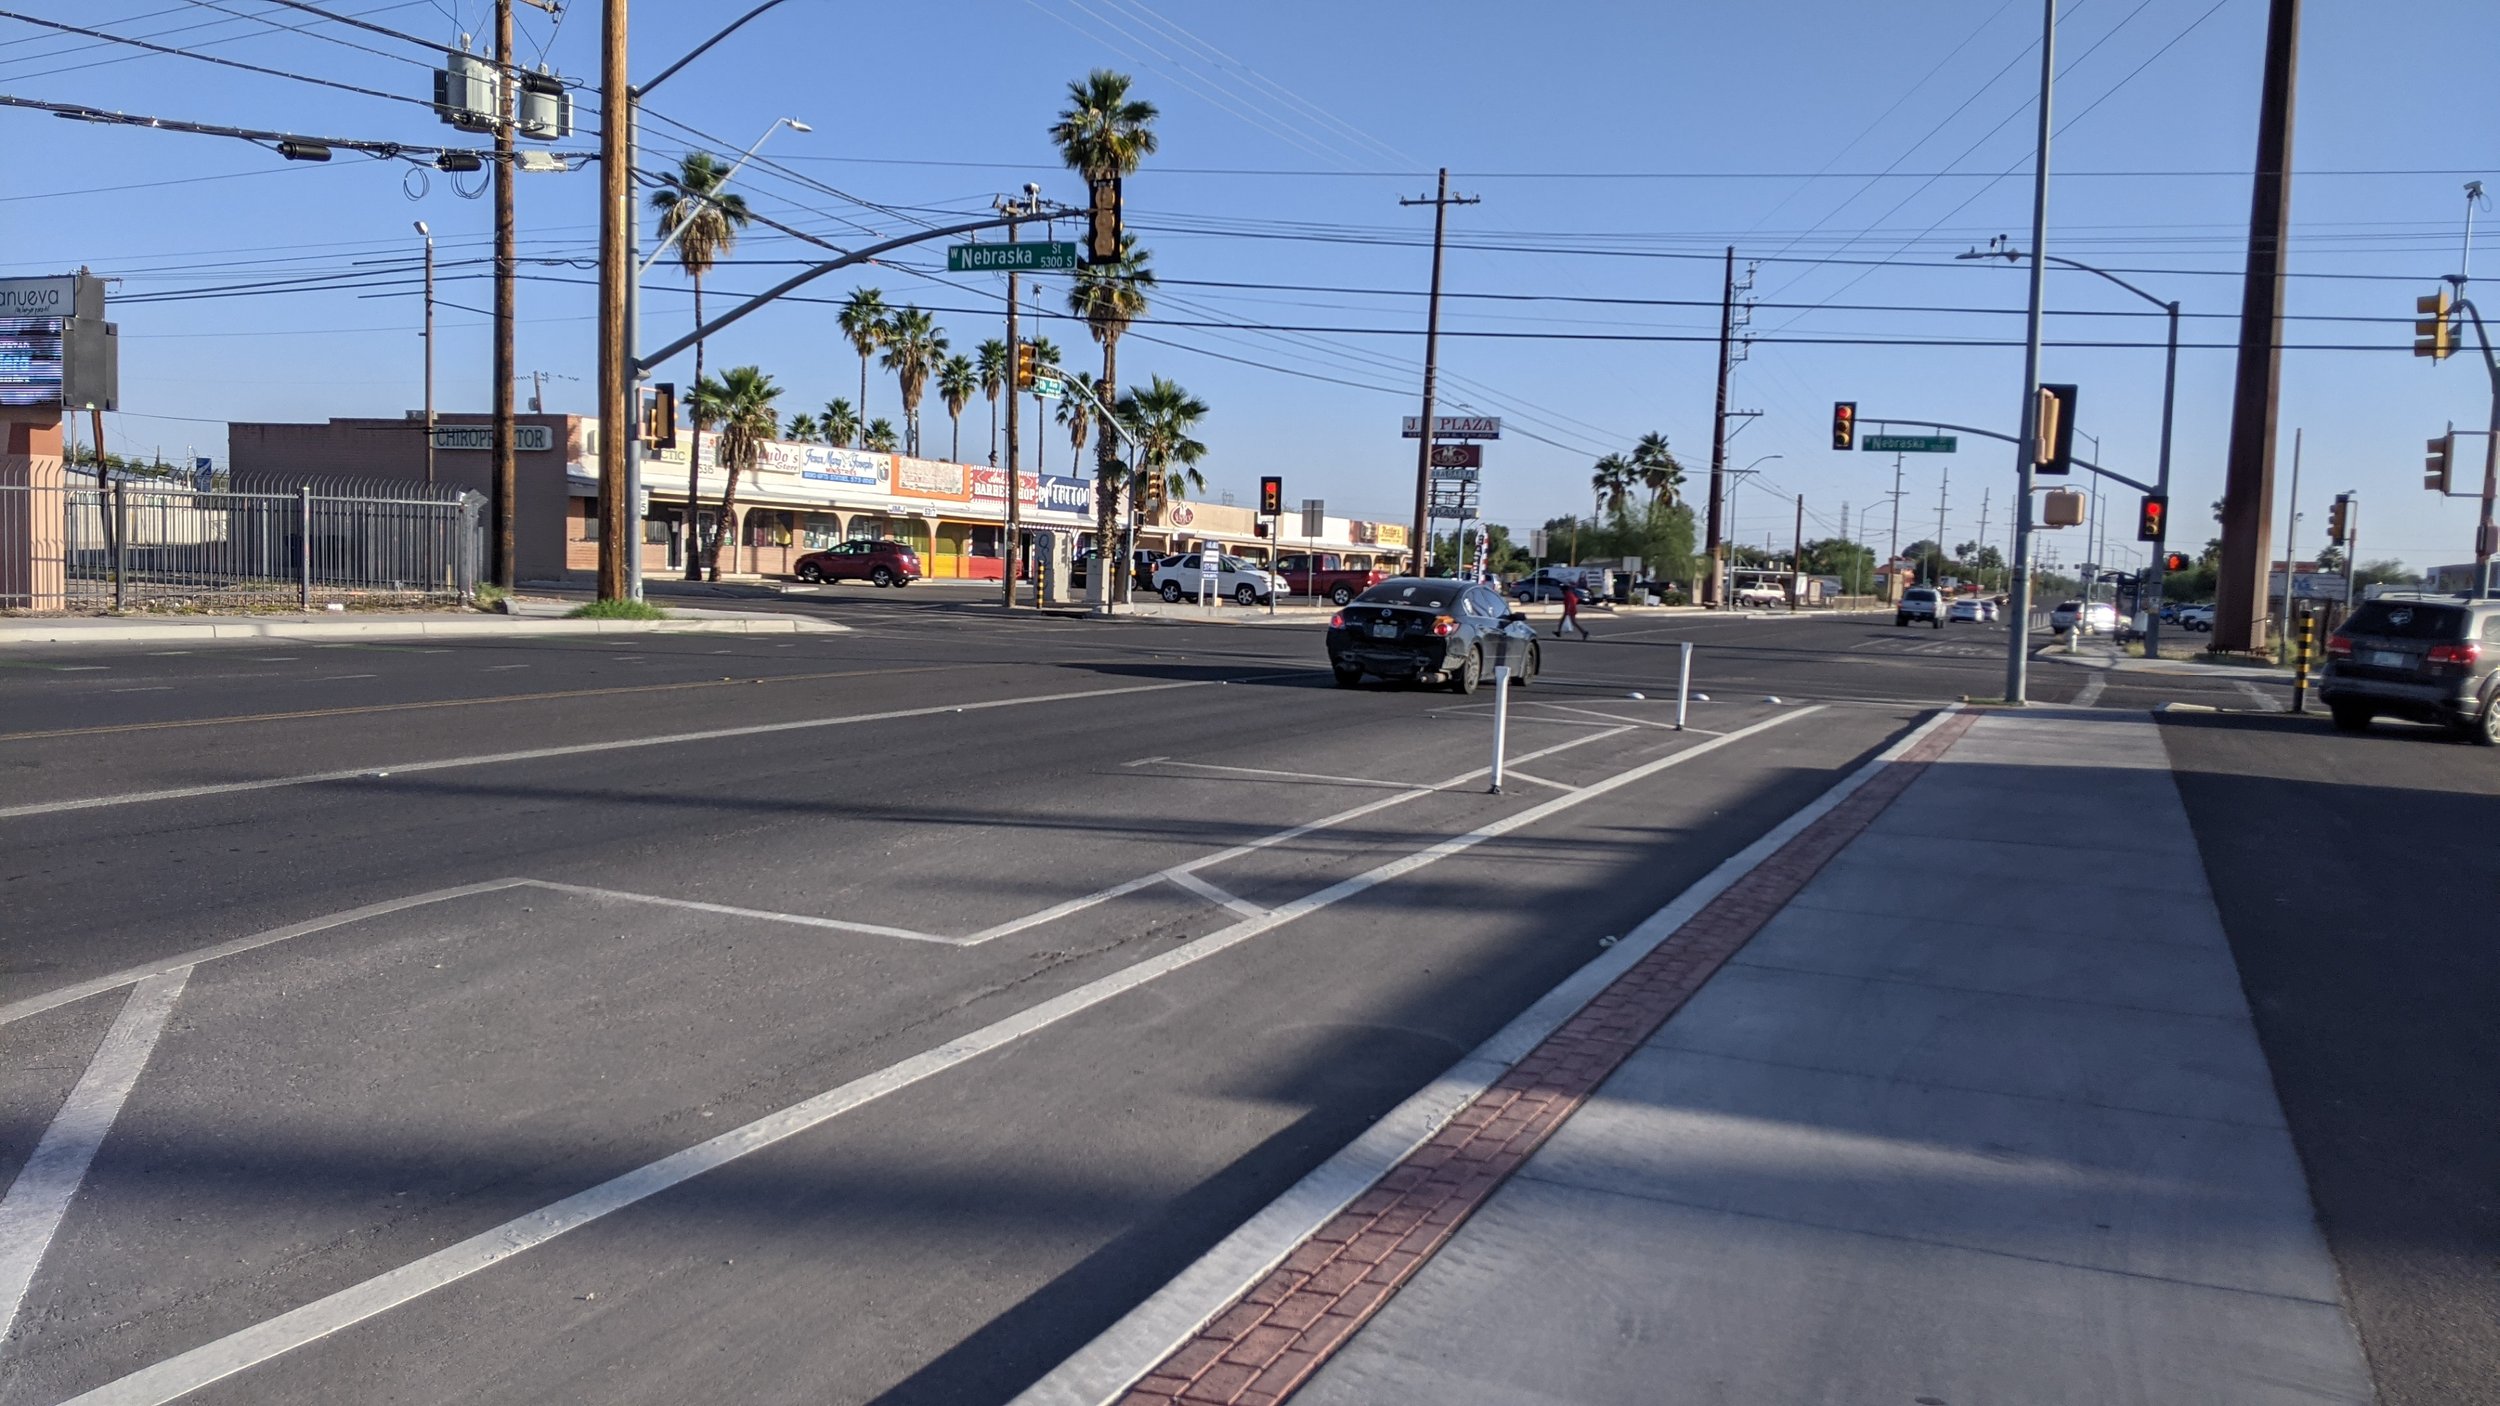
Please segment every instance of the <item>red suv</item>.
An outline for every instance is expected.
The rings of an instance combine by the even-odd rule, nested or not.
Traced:
[[[846,580],[866,580],[879,587],[904,587],[922,576],[921,560],[910,546],[890,540],[856,540],[822,551],[807,553],[796,562],[795,573],[800,580],[813,583]]]

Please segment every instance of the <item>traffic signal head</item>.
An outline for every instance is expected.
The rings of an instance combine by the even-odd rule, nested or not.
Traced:
[[[1030,390],[1034,384],[1037,373],[1037,353],[1034,343],[1027,341],[1019,341],[1016,350],[1015,375],[1015,387],[1019,390]]]
[[[677,413],[676,386],[672,383],[654,383],[646,414],[643,435],[645,444],[656,451],[675,448]]]
[[[2165,538],[2167,497],[2160,495],[2145,495],[2141,501],[2139,517],[2138,536],[2139,541],[2155,543],[2161,543]]]
[[[2454,454],[2454,434],[2428,439],[2424,487],[2444,495],[2452,492],[2452,481]]]
[[[1141,511],[1150,514],[1160,512],[1167,504],[1167,482],[1161,473],[1147,473],[1139,482],[1139,500]]]
[[[2163,569],[2169,572],[2180,572],[2186,570],[2189,564],[2189,559],[2184,553],[2172,552],[2166,554],[2163,559]]]
[[[1282,481],[1281,476],[1265,476],[1260,479],[1259,490],[1259,515],[1271,517],[1280,516],[1283,508]]]
[[[1832,424],[1832,449],[1837,450],[1852,450],[1855,444],[1855,429],[1856,402],[1835,402]]]
[[[1089,181],[1087,257],[1089,262],[1099,263],[1115,261],[1120,257],[1123,231],[1121,181],[1117,175]]]
[[[2344,545],[2348,534],[2350,499],[2349,494],[2338,494],[2331,504],[2328,522],[2327,536],[2330,543],[2337,546]]]
[[[2414,355],[2443,360],[2453,352],[2455,339],[2454,302],[2452,291],[2443,285],[2436,293],[2417,298],[2417,313],[2419,317],[2415,324]]]
[[[2071,384],[2044,384],[2038,387],[2033,456],[2037,473],[2063,476],[2070,473],[2077,403],[2077,387]]]

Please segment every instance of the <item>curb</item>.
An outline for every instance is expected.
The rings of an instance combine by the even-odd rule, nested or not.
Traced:
[[[98,626],[69,624],[0,625],[0,644],[124,644],[232,640],[288,640],[545,636],[588,634],[777,634],[849,632],[848,625],[791,616],[766,618],[682,619],[651,621],[492,618],[409,621],[259,621],[234,619],[188,623]]]
[[[1429,1154],[1446,1163],[1453,1153],[1435,1145],[1464,1142],[1498,1118],[1488,1105],[1524,1074],[1533,1055],[1658,961],[1678,963],[1696,989],[1711,971],[1691,967],[1692,953],[1663,950],[1724,901],[1752,910],[1757,872],[1854,800],[1864,810],[1867,790],[1901,762],[1926,763],[1913,753],[1959,719],[1965,730],[1977,715],[1949,705],[1705,876],[1316,1168],[1079,1351],[1013,1399],[1009,1406],[1104,1406],[1110,1402],[1281,1401],[1326,1360],[1306,1335],[1324,1335],[1340,1346],[1426,1258],[1402,1242],[1419,1236],[1437,1250],[1475,1204],[1444,1201],[1430,1208],[1362,1205],[1389,1190],[1389,1179]],[[1359,1272],[1345,1256],[1357,1244],[1382,1254]],[[1503,1178],[1481,1179],[1481,1169],[1464,1177],[1482,1200]],[[1529,1120],[1515,1114],[1501,1129],[1514,1143]],[[1897,784],[1882,786],[1881,805],[1916,777],[1904,770]],[[1368,1224],[1342,1238],[1330,1231],[1351,1216]],[[1407,1220],[1404,1234],[1389,1233],[1383,1217]],[[1451,1180],[1448,1168],[1413,1181]],[[1312,1287],[1337,1262],[1331,1282]]]

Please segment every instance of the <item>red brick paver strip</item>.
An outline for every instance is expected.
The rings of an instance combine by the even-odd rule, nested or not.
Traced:
[[[1641,1044],[1970,727],[1976,715],[1956,713],[1725,890],[1564,1023],[1447,1123],[1128,1389],[1119,1406],[1271,1406],[1285,1400],[1367,1321]]]

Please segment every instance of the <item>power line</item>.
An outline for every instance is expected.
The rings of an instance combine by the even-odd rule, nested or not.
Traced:
[[[153,53],[177,56],[266,76],[278,77],[350,93],[432,108],[430,100],[294,73],[176,47],[155,44],[149,41],[39,18],[0,9],[0,18],[134,47]]]

